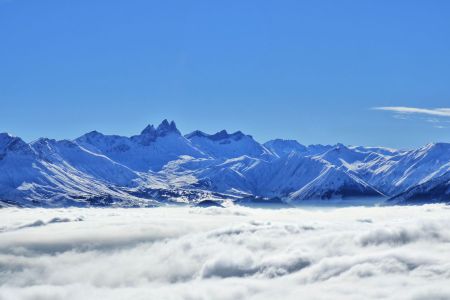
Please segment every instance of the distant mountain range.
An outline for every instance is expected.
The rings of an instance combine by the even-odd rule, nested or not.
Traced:
[[[377,147],[334,145],[302,145],[296,141],[276,139],[262,144],[242,132],[229,133],[224,130],[214,134],[195,131],[183,136],[173,122],[164,121],[158,126],[149,125],[140,134],[129,137],[114,135],[105,135],[96,131],[90,132],[74,140],[57,140],[42,138],[30,143],[5,133],[0,133],[0,205],[37,206],[61,207],[66,206],[155,206],[164,203],[186,203],[197,204],[203,201],[241,201],[251,199],[292,204],[297,204],[307,200],[353,199],[378,198],[390,203],[411,203],[450,202],[450,144],[442,143],[430,144],[418,149],[408,151]]]

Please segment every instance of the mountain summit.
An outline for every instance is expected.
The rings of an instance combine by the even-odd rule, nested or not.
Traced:
[[[174,121],[169,122],[166,118],[158,125],[159,126],[155,129],[154,125],[148,125],[141,133],[141,135],[163,136],[164,136],[170,133],[173,133],[181,135],[180,131],[178,130],[176,125]]]
[[[174,121],[169,122],[166,119],[162,121],[160,125],[155,129],[154,125],[149,125],[145,128],[142,131],[140,135],[133,137],[137,140],[141,140],[139,141],[143,144],[148,145],[153,142],[155,142],[157,138],[162,137],[164,137],[170,134],[174,134],[180,136],[181,134],[179,130],[178,130]]]

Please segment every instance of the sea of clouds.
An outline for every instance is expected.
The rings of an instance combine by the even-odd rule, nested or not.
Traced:
[[[181,299],[192,300],[231,299],[410,299],[425,300],[450,299],[450,207],[442,205],[405,207],[366,207],[276,210],[243,208],[191,208],[183,207],[139,209],[0,209],[0,300],[143,299]]]

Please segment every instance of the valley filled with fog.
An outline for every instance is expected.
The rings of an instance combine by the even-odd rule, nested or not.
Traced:
[[[419,206],[267,209],[259,209],[238,207],[218,208],[166,207],[144,209],[98,208],[25,209],[7,208],[0,210],[0,299],[34,300],[41,299],[293,299],[450,299],[450,293],[450,208],[444,205]]]

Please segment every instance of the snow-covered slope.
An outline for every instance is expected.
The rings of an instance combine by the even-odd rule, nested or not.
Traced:
[[[440,176],[432,179],[424,183],[415,186],[398,195],[394,196],[388,201],[392,203],[407,204],[416,204],[442,202],[446,203],[450,203],[450,171]]]
[[[323,200],[335,198],[343,199],[367,197],[381,197],[384,195],[360,179],[334,166],[330,166],[320,174],[320,175],[298,191],[295,192],[290,195],[290,199],[295,200]]]
[[[270,197],[289,197],[290,194],[300,189],[316,178],[328,167],[328,163],[320,160],[309,157],[306,157],[298,153],[292,152],[287,156],[282,157],[265,166],[264,170],[255,170],[252,175],[259,178],[260,195]]]
[[[372,152],[362,152],[358,150],[349,148],[342,144],[338,144],[332,148],[324,153],[316,156],[316,157],[324,160],[336,166],[344,166],[348,169],[352,169],[352,165],[359,163],[363,163],[377,158],[379,154]]]
[[[66,167],[75,169],[98,180],[104,181],[108,183],[127,186],[134,180],[138,178],[138,174],[127,167],[115,162],[103,155],[94,153],[80,146],[76,142],[65,140],[59,141],[43,138],[31,143],[31,146],[35,151],[38,157],[50,163]]]
[[[392,156],[400,154],[404,152],[406,151],[404,151],[395,149],[384,147],[376,147],[356,146],[348,146],[349,149],[356,150],[360,152],[367,153],[375,153],[386,156]]]
[[[256,168],[261,164],[266,164],[266,162],[262,160],[246,156],[243,156],[235,158],[229,159],[221,163],[212,165],[204,169],[200,169],[195,172],[195,177],[204,182],[208,182],[209,188],[215,191],[220,192],[241,195],[250,195],[257,194],[258,189],[256,180],[247,174],[253,169]]]
[[[164,121],[158,126],[149,125],[140,134],[132,136],[105,135],[95,131],[86,134],[72,141],[42,138],[30,143],[5,133],[0,134],[0,201],[9,205],[13,203],[30,206],[99,205],[134,206],[154,205],[161,201],[196,202],[211,198],[279,199],[277,201],[295,202],[311,199],[390,197],[397,195],[396,200],[423,199],[427,201],[445,201],[448,194],[448,181],[444,181],[450,172],[450,144],[442,143],[430,144],[415,150],[401,151],[390,148],[336,145],[313,145],[305,146],[295,141],[278,139],[262,144],[240,131],[230,134],[226,130],[210,135],[198,130],[183,137],[174,122]]]

